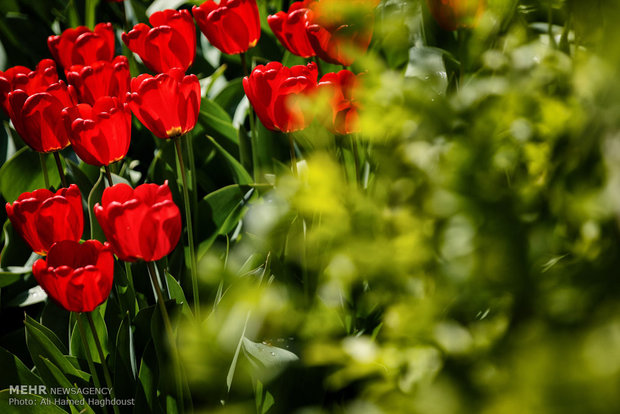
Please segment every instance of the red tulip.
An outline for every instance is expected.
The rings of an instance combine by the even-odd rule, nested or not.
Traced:
[[[115,97],[104,96],[98,99],[93,106],[85,103],[63,109],[63,117],[70,134],[70,139],[74,150],[81,159],[88,164],[100,166],[108,165],[125,157],[129,148],[131,132],[131,112],[127,104],[119,102]]]
[[[108,243],[102,244],[96,240],[89,240],[81,244],[79,242],[67,240],[56,243],[52,246],[46,259],[38,259],[33,266],[33,275],[39,284],[51,298],[66,310],[74,312],[91,312],[107,299],[109,295],[113,284],[114,258]]]
[[[113,61],[98,61],[88,65],[73,65],[68,69],[66,74],[68,83],[75,87],[80,101],[88,104],[93,105],[98,98],[105,96],[112,96],[118,98],[121,102],[125,101],[127,92],[129,92],[130,80],[130,75],[128,61],[125,56],[116,56]]]
[[[173,69],[168,72],[160,74],[154,77],[145,73],[131,80],[131,93],[126,100],[135,115],[153,134],[160,138],[173,138],[184,134],[193,128],[197,122],[200,106],[200,85],[196,75],[184,76],[182,69]]]
[[[122,39],[129,49],[140,56],[145,65],[150,69],[159,73],[166,72],[173,68],[181,68],[184,73],[192,64],[195,56],[196,46],[196,36],[194,22],[188,10],[168,10],[154,12],[149,19],[152,28],[143,23],[139,23],[128,33],[122,33]]]
[[[365,53],[370,43],[372,36],[374,21],[373,11],[378,2],[374,0],[350,0],[346,2],[331,0],[323,0],[309,4],[311,10],[308,16],[308,24],[306,28],[309,40],[318,57],[327,62],[347,66],[353,63],[357,55]],[[353,21],[347,21],[353,17],[348,16],[352,11],[356,12]],[[340,13],[343,8],[346,13]]]
[[[358,105],[355,99],[355,93],[359,83],[358,76],[347,70],[342,70],[336,73],[328,73],[322,77],[318,85],[319,90],[326,92],[330,98],[331,110],[332,114],[326,124],[331,131],[338,134],[349,134],[358,131]]]
[[[237,54],[245,52],[256,45],[261,35],[260,20],[256,0],[221,0],[218,5],[214,0],[208,0],[198,7],[194,6],[192,10],[193,15],[201,31],[213,46],[228,54]]]
[[[307,20],[307,16],[310,11],[307,6],[315,0],[295,1],[289,8],[288,13],[281,11],[273,15],[268,16],[267,21],[273,32],[281,43],[293,54],[306,58],[317,55],[316,54],[311,44],[306,31]]]
[[[13,204],[6,203],[6,212],[14,228],[30,246],[35,253],[45,255],[53,244],[58,241],[67,240],[77,241],[81,239],[83,231],[83,215],[81,194],[78,188],[74,183],[67,188],[60,188],[55,194],[46,189],[38,189],[31,193],[22,193]]]
[[[0,91],[5,110],[11,119],[15,128],[24,141],[32,148],[39,152],[49,152],[59,150],[69,145],[68,133],[63,123],[58,121],[63,108],[74,105],[76,101],[75,92],[72,86],[67,87],[63,81],[58,81],[55,64],[51,59],[43,59],[34,71],[30,71],[26,68],[20,67],[11,68],[0,76]]]
[[[172,251],[178,242],[181,234],[181,218],[179,209],[173,201],[167,181],[161,186],[154,184],[144,184],[132,189],[129,185],[121,183],[105,189],[102,197],[101,206],[98,202],[94,207],[96,217],[113,249],[114,253],[122,260],[131,262],[139,260],[152,261],[158,260],[167,255]]]
[[[48,47],[55,60],[66,70],[73,65],[88,65],[100,60],[111,61],[114,57],[115,44],[114,39],[114,31],[111,23],[100,23],[95,26],[94,32],[84,26],[66,29],[62,34],[48,37]]]
[[[24,66],[17,66],[9,68],[4,72],[0,71],[0,90],[2,105],[6,113],[9,114],[9,105],[8,96],[9,92],[18,89],[24,90],[29,95],[45,91],[49,85],[53,84],[58,82],[58,76],[54,62],[48,58],[40,61],[37,67],[34,71]]]
[[[312,62],[306,66],[300,65],[289,68],[278,62],[271,62],[265,66],[259,64],[249,76],[243,79],[243,86],[246,94],[261,121],[267,129],[285,132],[291,132],[303,129],[313,120],[305,115],[296,101],[298,96],[310,93],[316,89],[318,73],[316,65]]]
[[[437,23],[445,30],[453,31],[462,28],[474,27],[478,20],[484,10],[485,4],[484,0],[427,0],[430,11]]]

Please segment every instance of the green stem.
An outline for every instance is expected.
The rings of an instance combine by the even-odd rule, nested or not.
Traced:
[[[191,197],[192,205],[191,203],[193,225],[196,226],[197,220],[197,195],[198,187],[197,180],[195,163],[193,149],[193,137],[189,131],[186,136],[185,144],[186,148],[187,156],[189,163],[189,173],[190,181],[189,188],[191,192]]]
[[[136,291],[134,287],[133,278],[130,262],[122,262],[124,263],[125,271],[129,287],[131,290],[134,297],[134,309],[132,309],[132,316],[135,316],[135,310],[139,307],[137,303]]]
[[[109,389],[111,399],[114,400],[115,399],[115,395],[111,378],[107,365],[101,344],[92,316],[91,312],[84,312],[88,320],[95,342],[100,358],[104,373],[106,384]],[[115,414],[119,414],[119,410],[116,405],[112,405]]]
[[[110,187],[114,185],[109,165],[105,165],[104,168],[107,179]]]
[[[354,136],[355,135],[350,135],[350,140],[355,166],[355,175],[356,183],[359,189],[361,180],[360,171],[359,154],[357,140]]]
[[[248,170],[252,169],[254,181],[256,182],[258,178],[261,174],[258,157],[257,134],[256,135],[254,113],[251,102],[249,105],[248,113],[250,125],[250,129],[249,133],[250,143],[247,142],[244,137],[240,137],[239,147],[240,145],[240,160],[242,165]],[[250,70],[247,64],[246,52],[240,54],[244,75],[250,77]],[[248,158],[248,153],[250,157]]]
[[[315,55],[314,60],[317,66],[318,75],[319,81],[321,77],[322,79],[323,73],[323,71],[321,62],[319,57]]]
[[[78,328],[81,340],[85,351],[86,357],[88,363],[89,369],[93,378],[93,381],[96,388],[100,389],[101,387],[98,375],[95,368],[91,353],[90,352],[90,348],[87,341],[85,332],[81,318],[79,313],[76,312],[75,314],[77,321]],[[99,400],[103,400],[104,399],[101,393],[97,393]],[[103,405],[104,412],[108,413],[105,405]]]
[[[190,252],[190,261],[189,265],[190,269],[192,284],[194,307],[194,312],[197,319],[200,320],[200,308],[198,284],[196,269],[197,265],[194,244],[192,219],[188,189],[186,176],[186,172],[183,160],[183,156],[180,141],[181,137],[179,136],[173,138],[182,179],[185,214],[187,226],[188,240]]]
[[[61,181],[63,187],[68,187],[68,186],[61,159],[59,154],[57,151],[53,153]]]
[[[162,292],[153,262],[146,262],[150,278],[156,293],[157,301],[158,306],[162,315],[167,338],[167,343],[170,349],[172,355],[175,377],[176,390],[179,403],[181,406],[181,412],[183,412],[183,398],[182,379],[179,356],[178,350],[170,318],[166,308]]]
[[[291,167],[294,174],[296,177],[298,174],[297,163],[295,151],[295,146],[293,137],[291,133],[287,133],[286,135],[288,136],[289,142],[290,151],[291,163]]]
[[[85,24],[89,29],[93,30],[95,26],[95,20],[96,22],[95,13],[95,9],[99,0],[85,0]]]
[[[39,157],[42,171],[44,178],[45,188],[48,189],[50,188],[50,184],[49,179],[47,167],[46,158],[45,159],[46,154],[44,153],[39,153]]]

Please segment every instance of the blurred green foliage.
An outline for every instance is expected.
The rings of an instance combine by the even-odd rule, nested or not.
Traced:
[[[212,72],[226,62],[219,94],[207,95],[223,108],[209,109],[193,136],[200,202],[200,281],[205,321],[178,318],[179,345],[196,412],[257,413],[607,413],[620,412],[620,235],[618,225],[620,210],[620,8],[615,1],[490,0],[476,29],[445,33],[432,20],[425,1],[383,0],[377,9],[373,41],[367,55],[359,56],[352,70],[365,71],[360,135],[334,138],[317,123],[295,136],[301,158],[298,178],[289,172],[285,137],[259,128],[266,173],[257,185],[244,181],[248,174],[226,154],[238,158],[238,137],[212,119],[242,129],[248,124],[233,119],[241,100],[239,64],[235,57],[215,56],[206,43],[193,71],[210,83]],[[43,9],[34,1],[2,1],[0,37],[6,55],[1,65],[33,64],[46,55],[45,37],[71,23],[70,3],[54,2]],[[172,148],[138,129],[130,157],[142,164],[133,170],[150,180],[175,179]],[[262,38],[253,55],[255,61],[293,58],[281,50],[265,23]],[[121,19],[117,5],[98,5],[97,21]],[[262,16],[288,7],[287,2],[259,2]],[[130,1],[136,21],[143,21],[147,3]],[[165,267],[179,270],[182,252],[176,252]],[[7,126],[5,161],[15,149]],[[14,352],[9,331],[0,344]],[[139,293],[138,302],[150,302],[150,293]],[[154,351],[142,343],[145,362]],[[221,148],[203,137],[207,133],[215,137]],[[133,183],[131,170],[118,172]],[[2,289],[3,305],[12,292]],[[4,241],[15,237],[7,228]]]

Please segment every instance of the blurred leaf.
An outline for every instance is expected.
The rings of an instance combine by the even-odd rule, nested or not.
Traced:
[[[154,0],[146,10],[147,17],[158,11],[169,9],[176,9],[180,6],[188,2],[187,0]]]
[[[281,370],[291,363],[299,360],[299,357],[293,353],[287,350],[262,343],[256,343],[244,337],[243,342],[243,348],[247,357],[254,366],[260,369],[268,369],[272,375],[276,372]]]
[[[39,154],[31,150],[27,147],[23,147],[14,154],[0,169],[0,192],[7,201],[12,202],[18,198],[21,193],[33,191],[37,189],[45,187],[44,177],[40,167]],[[57,187],[60,181],[52,155],[47,154],[45,157],[51,187]]]
[[[0,268],[0,288],[7,286],[21,279],[23,279],[23,275],[31,272],[31,266],[25,267],[14,266],[10,266],[5,268]]]
[[[231,387],[237,365],[240,352],[245,338],[245,334],[247,327],[247,325],[251,315],[252,314],[248,311],[242,331],[234,354],[227,375],[226,379],[227,389],[230,392]]]
[[[31,288],[26,291],[22,292],[9,301],[6,306],[24,307],[28,306],[45,301],[48,297],[45,291],[38,285]]]

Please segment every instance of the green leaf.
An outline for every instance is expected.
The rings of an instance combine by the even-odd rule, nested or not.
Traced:
[[[213,98],[213,101],[226,111],[229,116],[233,117],[241,99],[245,96],[242,84],[242,78],[237,78],[228,82],[226,86]]]
[[[207,135],[207,139],[213,144],[220,154],[224,156],[229,166],[237,184],[249,184],[253,182],[252,178],[245,168],[228,152],[214,139]]]
[[[99,311],[93,311],[91,313],[96,330],[100,340],[102,349],[105,357],[108,355],[108,334],[105,322]],[[78,326],[76,321],[73,327],[71,338],[71,355],[72,355],[85,360],[87,359],[84,347],[80,335]],[[94,337],[86,318],[83,318],[83,323],[85,331],[86,341],[87,341],[91,356],[94,362],[98,363],[102,362],[96,345]]]
[[[71,312],[70,312],[59,306],[53,301],[48,301],[43,309],[40,319],[41,325],[50,329],[66,348],[68,348],[70,344],[70,320]]]
[[[269,378],[273,377],[286,368],[289,364],[299,360],[298,356],[287,350],[262,343],[257,343],[243,337],[243,347],[244,353],[250,362],[256,369],[259,375]]]
[[[21,193],[30,192],[45,187],[44,177],[40,165],[39,154],[31,150],[27,147],[23,147],[14,154],[0,169],[0,192],[7,201],[12,202],[18,198]],[[51,155],[46,155],[46,165],[51,186],[56,187],[60,184],[60,180],[56,171],[54,159]]]
[[[248,311],[241,335],[234,354],[233,359],[229,368],[226,379],[227,390],[230,391],[232,384],[232,382],[236,368],[241,349],[242,349],[245,338],[245,334],[250,316],[250,312]]]
[[[106,239],[102,229],[99,224],[95,216],[94,211],[94,206],[96,203],[100,203],[105,187],[105,181],[102,173],[99,178],[93,187],[88,197],[88,203],[87,201],[89,218],[91,233],[91,239],[95,239],[104,242]]]
[[[134,349],[133,334],[129,315],[125,315],[122,321],[117,334],[116,339],[114,386],[117,398],[131,398],[135,393],[138,370],[136,358],[136,354]]]
[[[237,131],[234,127],[231,119],[227,112],[216,103],[206,98],[202,98],[199,118],[199,122],[206,133],[218,139],[227,141],[234,146],[238,146],[238,140]]]
[[[224,187],[209,194],[199,202],[198,209],[201,213],[199,217],[198,227],[201,231],[200,238],[207,238],[199,244],[198,252],[198,257],[200,257],[205,253],[215,240],[218,235],[223,235],[227,234],[235,228],[245,213],[247,204],[256,194],[255,190],[248,186],[233,185]]]
[[[19,280],[23,279],[24,275],[31,272],[31,266],[10,266],[5,268],[0,268],[0,288],[10,285]]]
[[[157,398],[157,385],[159,374],[157,358],[153,342],[149,341],[144,351],[141,362],[139,373],[138,389],[136,393],[136,412],[143,412],[160,413],[162,411]]]
[[[54,378],[60,387],[66,388],[77,389],[77,387],[70,381],[68,379],[59,368],[48,359],[42,356],[40,359]],[[84,412],[91,413],[93,412],[80,392],[70,392],[67,396],[74,401],[77,406],[81,408],[80,412]]]
[[[192,314],[191,310],[188,304],[184,293],[182,288],[177,280],[169,272],[165,271],[166,278],[168,286],[170,297],[176,301],[176,303],[182,306],[182,313],[187,316],[191,318]]]
[[[7,302],[6,307],[25,307],[45,301],[47,299],[47,295],[41,286],[37,285],[25,291],[18,293],[14,298]]]
[[[49,370],[47,365],[42,362],[43,358],[50,360],[62,373],[88,381],[91,375],[77,369],[65,356],[61,350],[67,350],[54,333],[50,331],[28,316],[26,316],[25,324],[26,330],[26,342],[32,358],[41,376],[48,385],[53,384],[58,385],[56,376]]]
[[[37,385],[43,383],[41,379],[30,371],[20,359],[5,349],[0,347],[0,371],[2,374],[0,377],[0,389],[8,388],[11,385]]]
[[[53,404],[52,401],[48,400],[44,397],[32,394],[11,394],[8,389],[5,389],[0,392],[0,412],[5,413],[23,413],[27,412],[29,414],[66,414],[66,411]],[[27,407],[27,411],[16,408],[23,405],[20,404],[26,404],[33,401],[35,403],[27,406],[25,405],[22,407]],[[24,401],[24,403],[19,403],[13,402],[9,405],[9,400],[17,399],[20,401]]]

